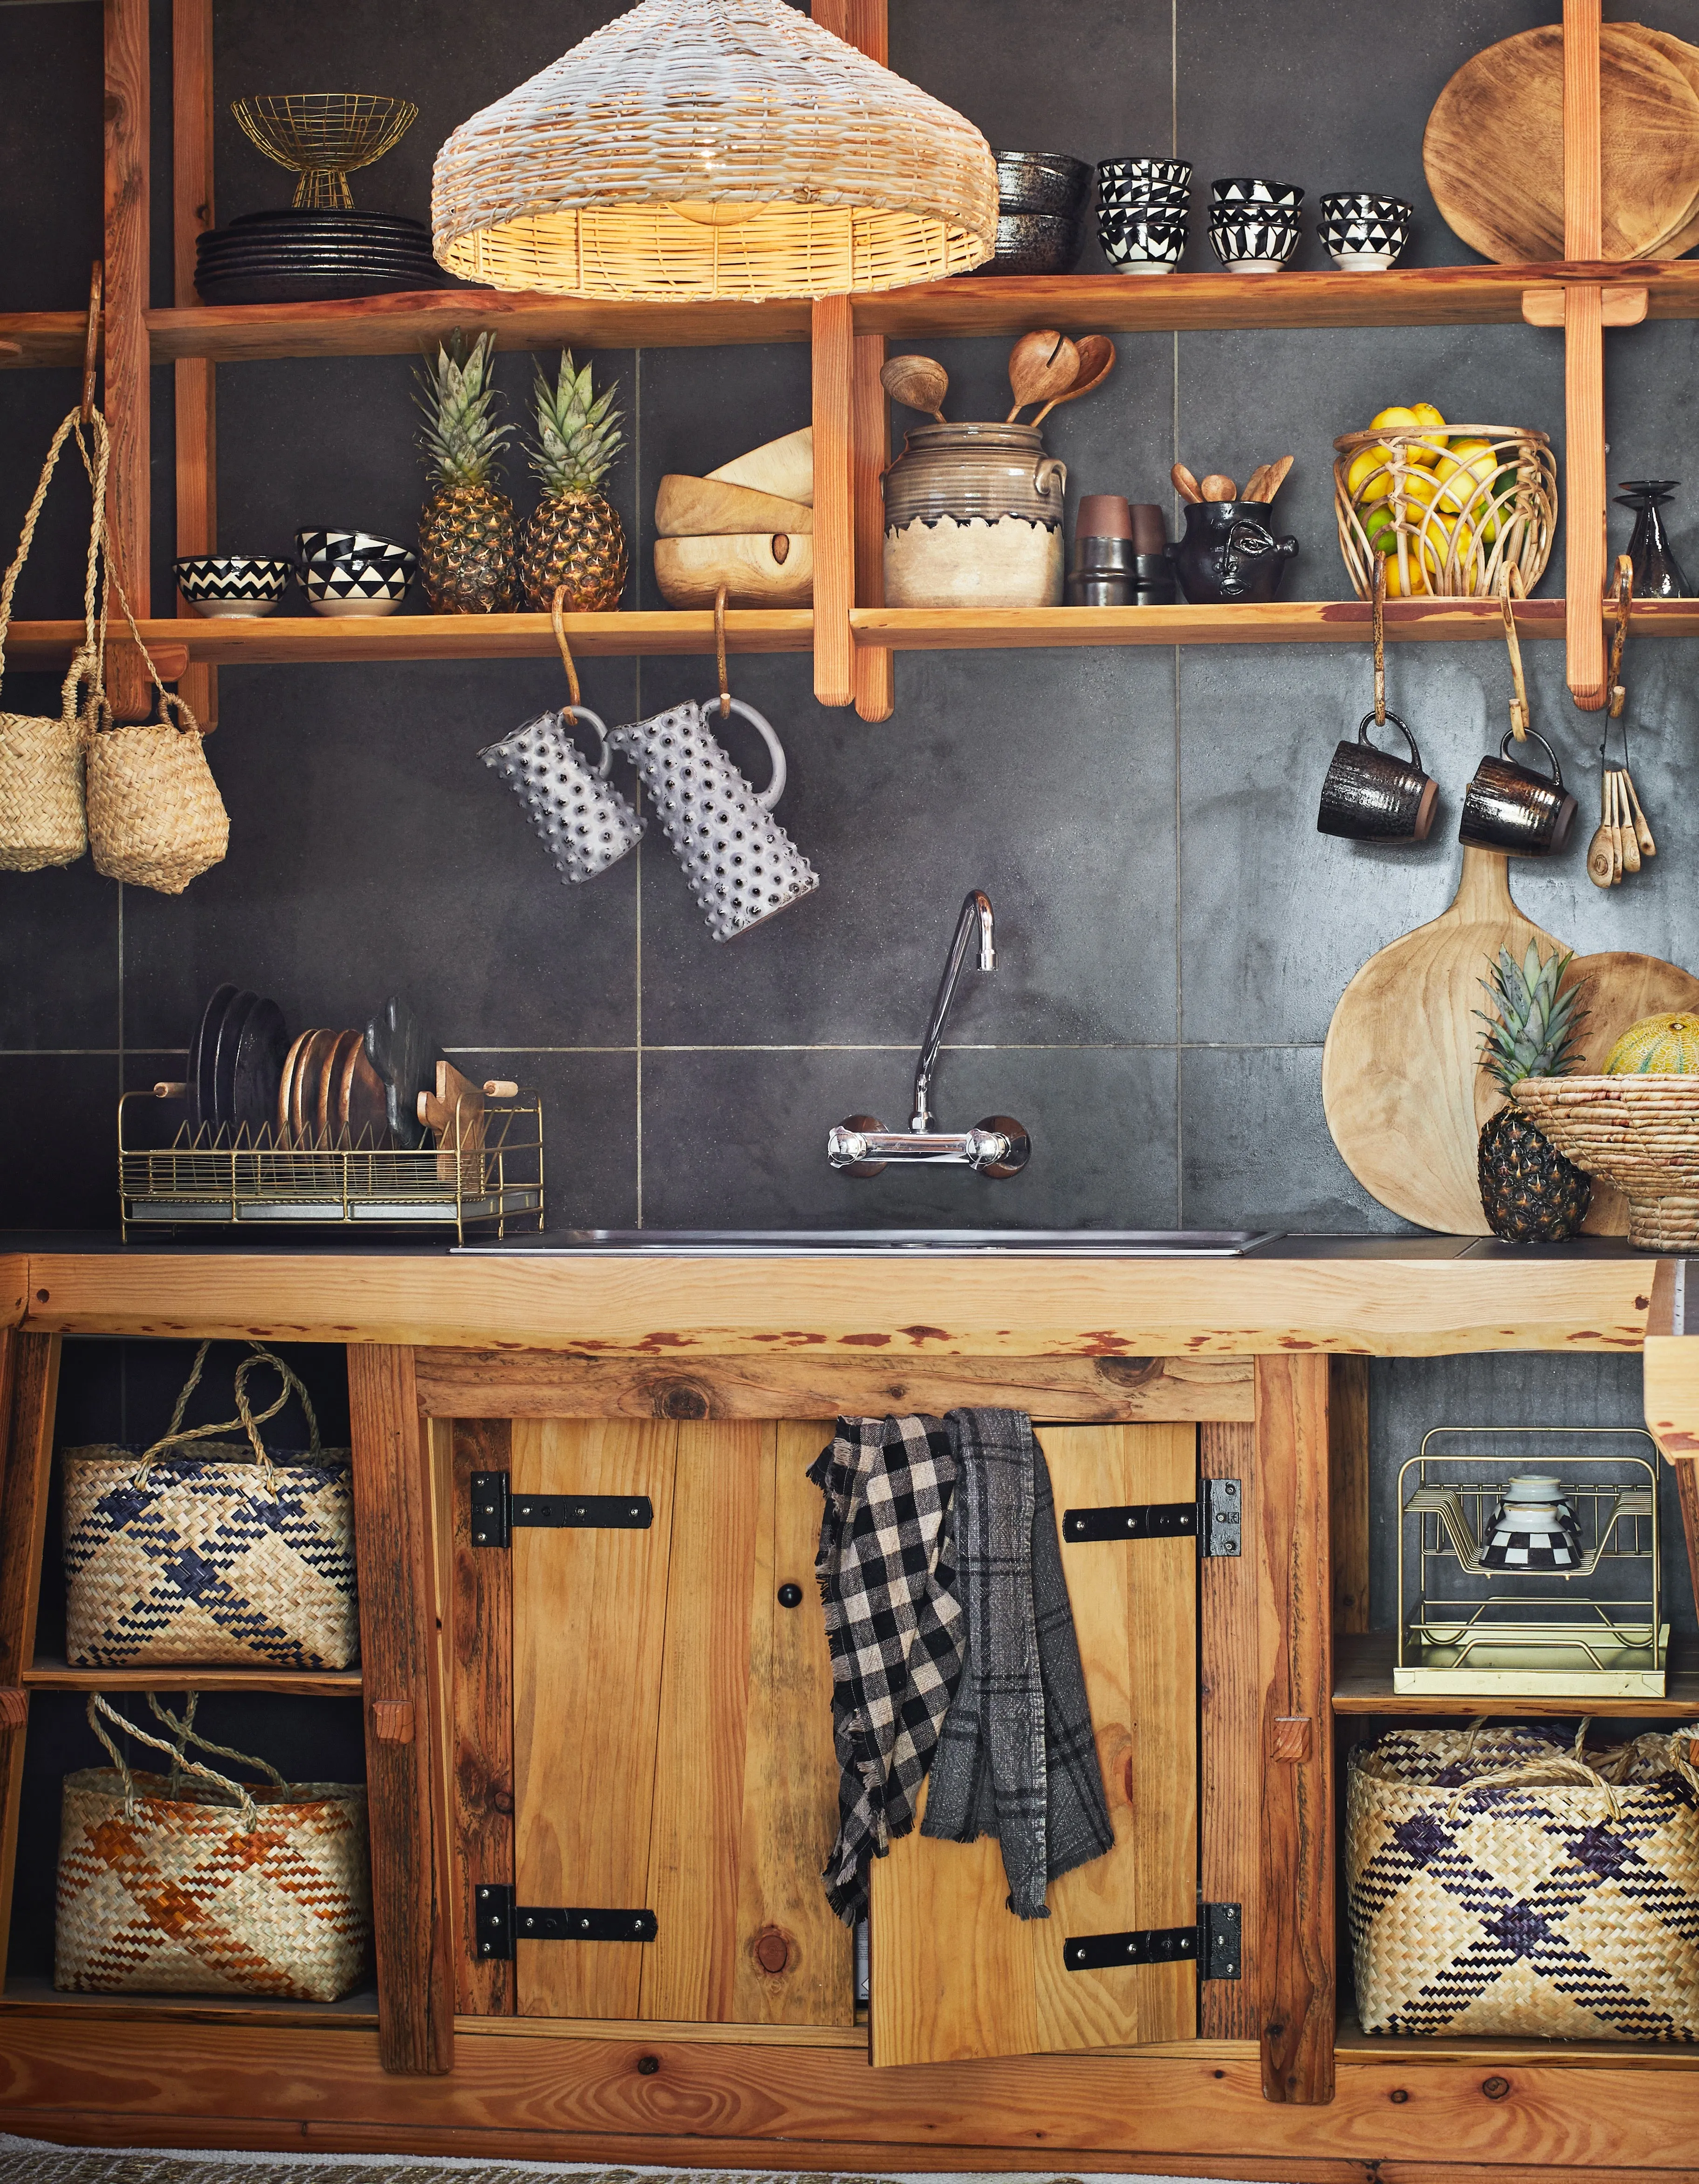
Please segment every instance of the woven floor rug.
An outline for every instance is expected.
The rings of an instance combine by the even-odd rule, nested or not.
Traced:
[[[541,2180],[572,2180],[572,2184],[896,2184],[895,2176],[811,2172],[612,2168],[584,2164],[453,2159],[417,2160],[383,2154],[288,2155],[264,2153],[70,2148],[0,2134],[0,2184],[541,2184]],[[925,2184],[1084,2184],[1079,2178],[1047,2170],[1021,2176],[1011,2172],[925,2175]],[[1143,2177],[1139,2184],[1213,2184],[1203,2178]]]

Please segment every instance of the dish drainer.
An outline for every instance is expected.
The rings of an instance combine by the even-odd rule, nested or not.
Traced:
[[[486,1095],[478,1117],[461,1139],[461,1109],[454,1110],[453,1135],[412,1150],[324,1138],[287,1140],[271,1130],[191,1128],[186,1118],[164,1145],[141,1144],[143,1116],[187,1095],[183,1084],[161,1084],[120,1096],[118,1115],[120,1224],[124,1238],[180,1228],[356,1227],[363,1230],[451,1230],[457,1242],[541,1230],[544,1223],[544,1155],[540,1098],[534,1091],[504,1087],[500,1096]]]

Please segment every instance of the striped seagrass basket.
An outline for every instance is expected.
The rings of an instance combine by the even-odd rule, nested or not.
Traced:
[[[1629,1201],[1629,1241],[1639,1248],[1668,1254],[1699,1251],[1699,1078],[1676,1075],[1524,1078],[1512,1088],[1512,1096],[1531,1122],[1577,1166],[1619,1189]]]

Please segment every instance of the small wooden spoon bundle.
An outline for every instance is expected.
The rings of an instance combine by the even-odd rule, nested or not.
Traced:
[[[1014,423],[1021,409],[1031,404],[1044,404],[1064,394],[1074,383],[1079,373],[1080,358],[1076,345],[1065,336],[1051,329],[1032,331],[1016,340],[1009,357],[1009,376],[1014,401],[1004,422]]]
[[[1222,473],[1210,474],[1200,482],[1185,465],[1176,463],[1171,472],[1171,479],[1182,499],[1189,503],[1227,503],[1240,498],[1237,482]],[[1245,502],[1266,505],[1271,503],[1294,465],[1294,457],[1288,454],[1274,462],[1257,466],[1245,488],[1244,496]]]
[[[1620,883],[1625,873],[1637,873],[1644,859],[1657,855],[1655,843],[1627,767],[1604,769],[1601,775],[1601,820],[1589,847],[1586,872],[1595,885],[1604,888]]]

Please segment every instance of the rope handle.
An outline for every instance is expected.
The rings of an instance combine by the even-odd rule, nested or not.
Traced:
[[[1372,611],[1375,725],[1383,727],[1387,721],[1383,616],[1386,588],[1385,558],[1377,552],[1372,584]]]
[[[1518,568],[1507,565],[1501,595],[1501,611],[1511,663],[1514,694],[1510,703],[1512,729],[1516,740],[1525,740],[1532,725],[1518,635],[1512,605],[1512,586],[1517,597],[1526,597],[1526,584]]]
[[[92,485],[93,498],[89,548],[86,563],[84,607],[85,643],[74,660],[61,694],[68,705],[73,686],[87,660],[97,654],[95,602],[100,543],[106,535],[105,506],[110,449],[107,423],[98,409],[91,411],[89,423],[94,435],[96,454],[92,461],[84,438],[81,410],[70,410],[55,432],[34,494],[25,515],[16,553],[0,586],[0,677],[3,677],[5,640],[9,630],[15,588],[30,552],[46,495],[65,440],[74,435]]]
[[[553,630],[566,671],[573,708],[579,708],[582,703],[579,680],[564,627],[564,602],[567,587],[561,585],[556,588],[551,604],[551,617]]]
[[[213,1741],[193,1727],[200,1693],[190,1693],[182,1718],[173,1715],[154,1692],[146,1694],[151,1712],[174,1736],[180,1753],[190,1744],[250,1769],[267,1777],[274,1787],[287,1788],[286,1778],[278,1769],[259,1757]]]
[[[309,1428],[309,1453],[312,1458],[321,1459],[323,1452],[316,1413],[305,1387],[286,1362],[256,1342],[250,1344],[250,1354],[238,1363],[233,1384],[238,1418],[185,1430],[182,1424],[190,1398],[200,1379],[211,1345],[209,1340],[199,1346],[188,1378],[179,1394],[167,1432],[143,1452],[133,1477],[135,1484],[144,1484],[152,1463],[167,1447],[215,1437],[240,1425],[253,1446],[262,1479],[268,1490],[275,1491],[277,1483],[273,1460],[265,1448],[259,1428],[279,1413],[293,1396],[299,1396]],[[277,1400],[256,1415],[249,1402],[245,1384],[253,1369],[263,1363],[277,1369],[283,1384]]]
[[[1620,671],[1631,614],[1634,595],[1634,575],[1631,558],[1626,554],[1618,556],[1616,563],[1615,623],[1606,685],[1609,694],[1608,718],[1620,720],[1624,710],[1627,694],[1620,681]]]
[[[123,584],[116,551],[103,516],[101,535],[105,554],[106,585],[102,593],[98,654],[103,664],[110,589],[115,588],[132,639],[147,669],[162,710],[158,725],[165,725],[168,716],[176,714],[178,733],[201,735],[203,732],[189,705],[179,694],[166,688],[138,628]],[[103,689],[99,710],[109,723],[109,707],[106,703]]]
[[[252,1831],[259,1814],[249,1786],[224,1775],[187,1755],[184,1747],[188,1741],[238,1761],[271,1778],[277,1786],[285,1786],[281,1774],[262,1760],[210,1743],[193,1730],[187,1718],[181,1723],[149,1698],[156,1713],[178,1736],[175,1744],[137,1727],[114,1708],[103,1694],[92,1691],[87,1700],[87,1714],[90,1728],[110,1758],[123,1786],[126,1818],[133,1816],[136,1797],[134,1774],[123,1754],[106,1730],[102,1717],[141,1743],[165,1754],[174,1761],[173,1774],[186,1773],[214,1784],[236,1798],[243,1832]]]
[[[728,677],[725,620],[729,594],[728,586],[722,584],[717,589],[713,608],[716,644],[716,655],[719,694],[718,702],[720,718],[723,722],[729,722],[731,716],[731,703]]]

